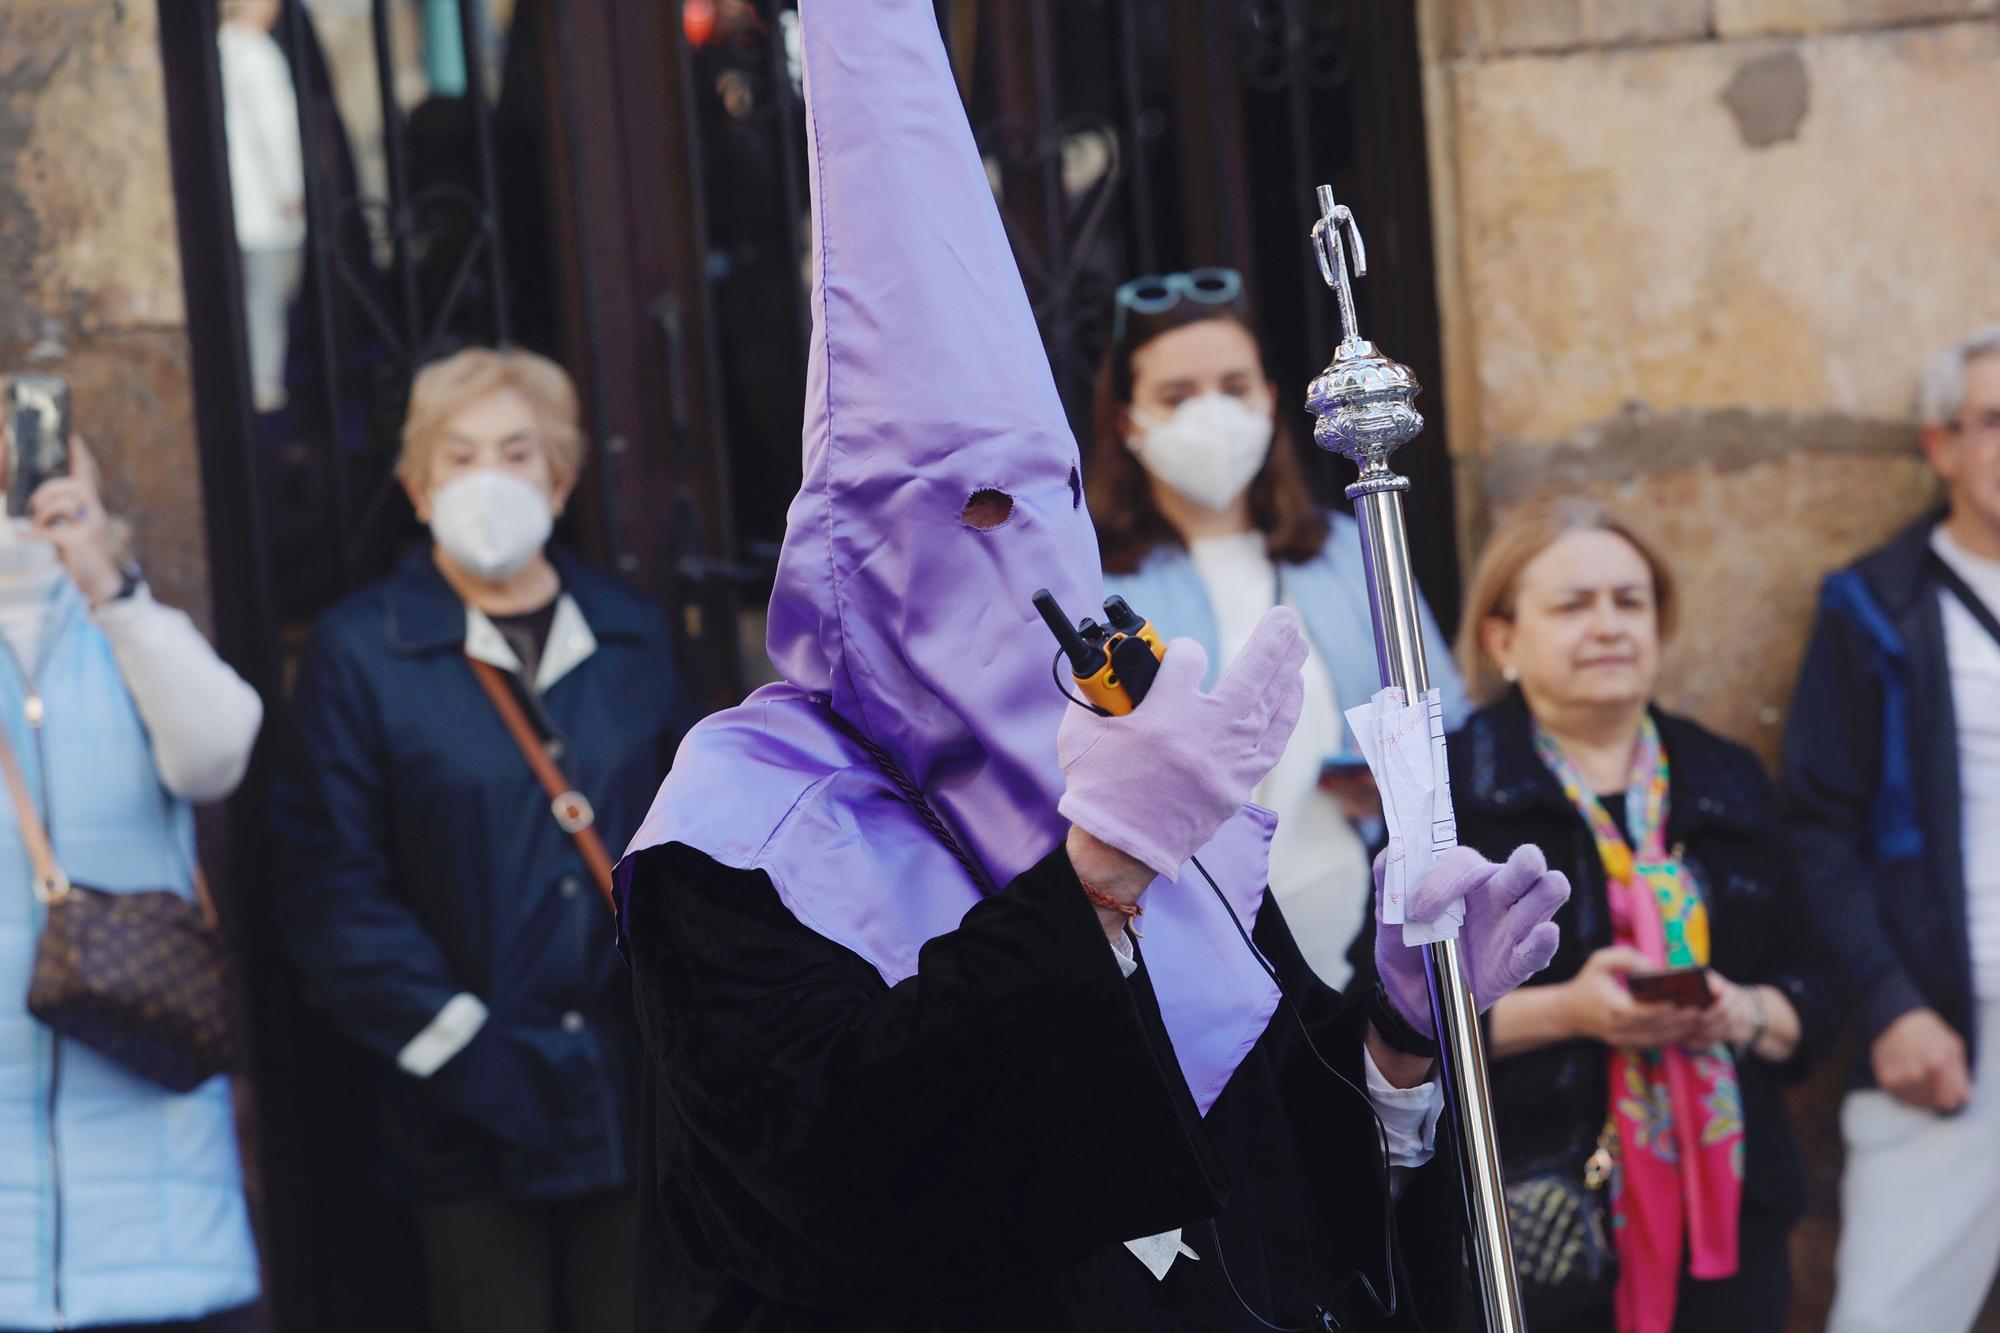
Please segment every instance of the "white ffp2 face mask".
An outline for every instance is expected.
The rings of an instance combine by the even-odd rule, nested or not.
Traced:
[[[546,543],[552,531],[553,519],[548,497],[534,486],[508,473],[482,468],[448,482],[432,495],[430,527],[436,541],[459,566],[481,578],[498,581],[518,573]]]
[[[1244,491],[1266,463],[1275,428],[1270,417],[1228,394],[1208,393],[1185,401],[1164,421],[1134,411],[1131,416],[1142,432],[1127,442],[1148,472],[1202,506],[1217,510],[1225,509]]]

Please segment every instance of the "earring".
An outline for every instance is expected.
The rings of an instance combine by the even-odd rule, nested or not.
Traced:
[[[1519,682],[1519,673],[1517,668],[1511,664],[1502,668],[1501,674],[1504,680],[1510,684]]]

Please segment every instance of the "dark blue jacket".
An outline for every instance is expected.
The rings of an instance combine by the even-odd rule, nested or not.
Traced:
[[[316,1006],[370,1054],[381,1185],[407,1198],[440,1199],[498,1192],[516,1198],[560,1197],[624,1185],[631,1177],[639,1052],[626,973],[614,947],[612,919],[583,862],[466,660],[467,611],[424,550],[414,552],[385,580],[341,602],[320,620],[304,653],[293,703],[294,744],[274,799],[280,931]],[[666,625],[657,609],[606,575],[553,550],[551,557],[598,647],[540,696],[566,775],[594,804],[598,830],[615,856],[642,820],[687,721]],[[486,1006],[485,1024],[433,1072],[408,1072],[413,1038],[434,1031],[447,1004],[468,994]]]
[[[1780,1067],[1755,1059],[1738,1062],[1746,1140],[1742,1213],[1745,1248],[1778,1244],[1804,1205],[1805,1178],[1782,1088],[1807,1076],[1834,1044],[1841,1024],[1836,987],[1802,906],[1800,888],[1770,781],[1753,754],[1685,718],[1653,710],[1671,768],[1667,836],[1706,893],[1715,970],[1740,985],[1771,984],[1787,995],[1801,1022],[1801,1038],[1792,1058]],[[1524,843],[1539,846],[1572,883],[1572,896],[1554,918],[1562,933],[1558,953],[1528,985],[1551,985],[1574,979],[1591,953],[1613,943],[1606,875],[1590,829],[1534,749],[1532,719],[1518,689],[1477,713],[1448,740],[1451,783],[1461,843],[1497,860]],[[1492,1091],[1503,1159],[1516,1178],[1586,1157],[1605,1123],[1608,1091],[1607,1046],[1578,1039],[1492,1062]]]
[[[1856,1021],[1855,1083],[1873,1084],[1869,1046],[1894,1020],[1919,1007],[1932,1007],[1964,1037],[1969,1052],[1976,1051],[1974,1002],[1964,879],[1956,723],[1930,535],[1942,515],[1932,513],[1859,562],[1827,579],[1795,693],[1785,746],[1783,787],[1787,818],[1816,916],[1850,993]]]

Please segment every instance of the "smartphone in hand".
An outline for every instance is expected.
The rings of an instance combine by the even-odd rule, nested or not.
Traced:
[[[49,478],[68,474],[71,469],[70,430],[70,385],[63,376],[23,373],[8,376],[6,396],[7,431],[6,440],[7,513],[14,517],[26,517],[34,492]]]
[[[1708,983],[1706,968],[1696,966],[1646,973],[1630,973],[1626,979],[1629,991],[1635,999],[1647,1003],[1665,1003],[1684,1008],[1705,1009],[1714,1003],[1716,998]]]
[[[1345,751],[1323,759],[1320,773],[1321,781],[1331,778],[1344,778],[1370,773],[1366,758],[1357,751]]]

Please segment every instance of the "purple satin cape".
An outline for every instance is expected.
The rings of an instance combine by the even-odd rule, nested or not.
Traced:
[[[955,928],[983,891],[846,729],[887,751],[1000,889],[1062,841],[1056,733],[1066,703],[1050,678],[1054,644],[1028,600],[1046,585],[1074,615],[1095,613],[1102,589],[1095,533],[1082,503],[1078,457],[928,0],[804,0],[802,7],[813,218],[814,284],[802,488],[791,506],[769,615],[768,654],[785,679],[693,728],[628,852],[679,841],[732,868],[763,870],[801,923],[868,960],[890,985],[915,974],[922,944]],[[1143,922],[1146,965],[1185,1081],[1204,1115],[1269,1022],[1279,997],[1200,875],[1150,888]],[[1250,806],[1199,854],[1249,928],[1266,885],[1271,814]],[[1007,521],[982,531],[962,521],[967,499],[987,488],[1012,498]],[[629,879],[622,862],[618,879],[621,923]]]

